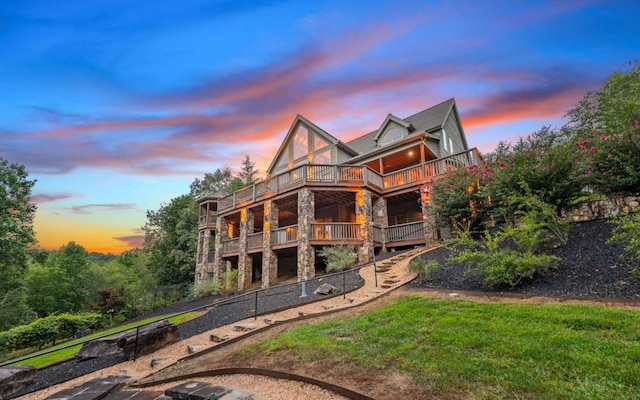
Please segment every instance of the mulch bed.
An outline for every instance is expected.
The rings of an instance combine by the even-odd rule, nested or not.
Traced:
[[[432,280],[426,281],[420,277],[411,283],[411,287],[434,288],[456,290],[483,291],[489,293],[511,293],[591,299],[601,299],[606,298],[636,301],[640,300],[640,279],[633,278],[629,273],[632,269],[640,266],[623,253],[624,244],[619,242],[610,244],[606,243],[612,234],[612,225],[604,220],[599,220],[572,224],[567,244],[549,252],[561,258],[558,270],[548,275],[536,276],[514,288],[506,286],[489,289],[482,286],[482,277],[477,275],[468,275],[466,266],[457,264],[449,265],[445,263],[450,251],[444,248],[440,248],[422,255],[425,260],[436,259],[443,267],[435,273]]]

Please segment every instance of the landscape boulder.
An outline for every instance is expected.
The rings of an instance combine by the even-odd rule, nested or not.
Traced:
[[[175,324],[170,323],[166,320],[162,320],[157,322],[140,327],[138,332],[131,330],[119,335],[118,344],[128,359],[132,359],[136,356],[138,356],[152,353],[170,344],[178,342],[182,340],[182,336]]]
[[[36,376],[36,368],[32,366],[22,365],[18,366],[6,366],[0,367],[0,399],[8,398],[11,395],[25,388]]]
[[[325,283],[321,285],[314,291],[314,295],[327,295],[336,293],[340,292],[338,288],[327,283]]]
[[[124,353],[127,359],[132,359],[137,356],[153,353],[167,345],[181,341],[182,337],[176,326],[166,320],[162,320],[147,325],[141,326],[137,331],[134,329],[109,337],[99,339],[85,343],[81,349],[76,353],[76,358],[83,360]]]

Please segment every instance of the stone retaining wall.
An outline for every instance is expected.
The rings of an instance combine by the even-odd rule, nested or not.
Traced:
[[[612,217],[622,213],[627,214],[633,212],[640,211],[640,196],[625,196],[623,197],[614,197],[600,200],[596,200],[583,204],[567,213],[570,219],[574,222],[590,221],[600,219],[604,219]]]

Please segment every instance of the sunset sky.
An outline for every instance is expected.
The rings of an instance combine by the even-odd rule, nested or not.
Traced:
[[[0,6],[0,157],[25,165],[31,177],[37,180],[32,199],[38,206],[35,227],[40,247],[52,249],[73,241],[92,251],[118,253],[141,244],[146,211],[189,191],[191,181],[226,165],[236,170],[247,153],[264,172],[298,112],[344,142],[378,128],[389,112],[403,118],[452,97],[456,99],[469,144],[487,153],[501,140],[512,141],[545,125],[561,126],[563,114],[589,90],[599,88],[608,75],[640,56],[640,2],[636,1],[387,1],[227,1],[23,0],[2,2]]]

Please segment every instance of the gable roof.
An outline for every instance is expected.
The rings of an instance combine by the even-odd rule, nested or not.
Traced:
[[[435,130],[442,128],[447,118],[453,109],[459,122],[459,117],[455,103],[455,99],[452,98],[439,104],[401,120],[402,121],[413,126],[414,131],[409,133],[409,137],[413,134],[418,134],[424,132],[428,133]],[[346,143],[346,145],[350,147],[361,155],[371,152],[378,149],[376,139],[382,129],[389,119],[389,115],[381,127],[381,128]]]
[[[394,122],[399,125],[405,128],[410,132],[412,129],[411,123],[405,121],[389,113],[386,118],[379,128],[375,133],[373,139],[378,142],[386,127],[390,122]]]
[[[270,175],[281,155],[282,155],[295,131],[295,130],[299,123],[303,123],[309,128],[329,143],[335,145],[345,145],[341,141],[313,123],[302,115],[298,114],[295,118],[279,148],[266,171],[267,174]],[[353,154],[353,150],[349,149],[352,152]]]

